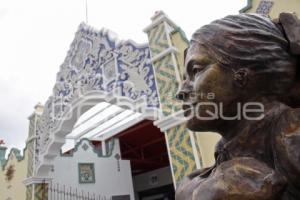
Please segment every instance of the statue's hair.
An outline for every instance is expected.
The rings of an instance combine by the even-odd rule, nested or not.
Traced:
[[[241,14],[237,15],[231,15],[213,22],[200,28],[192,35],[191,44],[196,44],[203,45],[207,50],[208,55],[214,59],[222,66],[234,69],[247,68],[257,75],[260,75],[271,81],[269,85],[262,85],[261,92],[278,95],[279,96],[290,90],[296,83],[297,76],[300,78],[296,73],[297,58],[289,52],[289,42],[281,26],[273,22],[270,18],[256,14]],[[298,94],[299,100],[298,105],[289,105],[297,108],[300,103],[300,94]]]

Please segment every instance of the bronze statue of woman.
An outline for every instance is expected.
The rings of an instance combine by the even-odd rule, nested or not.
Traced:
[[[300,200],[300,61],[300,23],[295,15],[282,12],[277,20],[272,20],[264,16],[253,14],[244,14],[228,16],[204,26],[194,33],[186,53],[184,79],[181,90],[176,97],[184,102],[183,108],[186,116],[190,117],[186,126],[193,131],[212,131],[220,133],[222,138],[217,144],[215,154],[216,162],[214,166],[194,172],[183,181],[177,189],[176,194],[176,200]],[[238,116],[240,108],[246,109],[248,105],[247,115]],[[213,93],[215,98],[207,98],[209,93]],[[212,113],[216,113],[215,109],[219,110],[212,120]]]

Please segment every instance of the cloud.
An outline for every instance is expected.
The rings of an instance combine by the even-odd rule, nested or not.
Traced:
[[[2,20],[7,16],[8,12],[8,10],[3,8],[0,8],[0,20]]]

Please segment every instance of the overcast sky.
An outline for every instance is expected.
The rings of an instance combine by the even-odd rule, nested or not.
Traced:
[[[38,102],[45,103],[51,92],[55,82],[56,74],[65,57],[78,26],[85,18],[85,0],[0,0],[0,79],[0,90],[1,94],[0,105],[0,139],[4,139],[8,147],[24,148],[28,132],[28,116],[33,112],[33,108]],[[97,29],[104,27],[116,32],[120,39],[132,39],[140,43],[147,43],[147,35],[141,30],[150,24],[150,19],[156,10],[162,10],[178,25],[184,30],[189,40],[192,33],[201,26],[215,19],[231,14],[237,14],[240,9],[246,5],[246,0],[150,0],[88,0],[88,24]]]

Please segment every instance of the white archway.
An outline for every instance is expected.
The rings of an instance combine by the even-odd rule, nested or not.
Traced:
[[[151,64],[149,45],[138,45],[132,41],[120,41],[109,31],[105,30],[97,31],[84,24],[81,24],[65,60],[61,66],[60,71],[57,75],[57,80],[53,90],[53,94],[45,104],[43,113],[37,121],[36,131],[38,152],[35,157],[35,176],[46,176],[52,166],[51,162],[59,153],[61,147],[65,142],[65,136],[71,132],[74,125],[80,116],[92,107],[101,102],[106,102],[141,113],[143,118],[153,120],[158,118],[159,112],[159,100],[157,92],[153,68]]]

